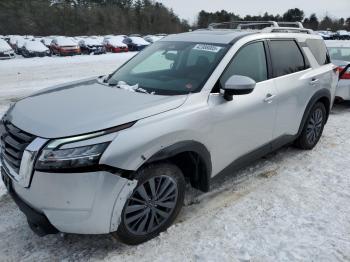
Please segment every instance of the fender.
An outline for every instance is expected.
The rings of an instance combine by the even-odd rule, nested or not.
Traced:
[[[330,105],[331,107],[331,94],[329,90],[324,88],[325,89],[318,90],[311,98],[304,112],[304,113],[298,132],[296,136],[297,137],[301,134],[304,126],[312,108],[316,103],[318,101],[321,99],[327,99],[328,103],[328,107],[326,104],[327,117],[326,122],[327,122],[330,110],[331,110]]]
[[[197,153],[204,166],[204,170],[200,173],[195,175],[195,179],[199,179],[199,189],[205,192],[209,191],[210,185],[210,181],[212,170],[212,166],[211,157],[210,153],[206,147],[206,146],[199,142],[191,140],[187,140],[189,141],[184,141],[178,142],[172,145],[162,149],[156,153],[150,158],[145,162],[150,163],[166,159],[168,159],[181,153],[188,152],[192,152]]]

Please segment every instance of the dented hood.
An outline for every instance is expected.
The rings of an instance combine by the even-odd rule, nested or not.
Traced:
[[[43,90],[17,102],[8,112],[6,118],[19,128],[31,134],[45,138],[56,138],[72,136],[92,132],[109,128],[144,118],[174,109],[180,106],[185,102],[187,95],[172,96],[163,96],[146,94],[133,92],[102,84],[95,79],[94,80],[82,81]]]

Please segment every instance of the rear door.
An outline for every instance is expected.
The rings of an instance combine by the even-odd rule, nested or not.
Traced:
[[[320,76],[316,75],[312,75],[312,70],[309,63],[300,46],[295,39],[277,39],[268,41],[269,45],[274,82],[276,89],[276,96],[275,101],[277,104],[276,125],[274,129],[273,139],[288,138],[289,136],[297,134],[306,106],[315,92],[315,91],[320,85]]]

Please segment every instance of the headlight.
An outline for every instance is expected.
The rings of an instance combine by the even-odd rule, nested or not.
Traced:
[[[35,168],[38,170],[59,170],[81,168],[96,166],[99,162],[100,157],[107,147],[110,142],[93,145],[79,147],[66,149],[48,149],[47,147],[42,151],[40,156],[37,161]]]
[[[137,122],[135,121],[105,130],[78,136],[51,140],[41,151],[35,165],[35,169],[41,171],[57,171],[80,170],[87,167],[90,170],[98,165],[101,156],[115,136],[117,132],[129,128]]]

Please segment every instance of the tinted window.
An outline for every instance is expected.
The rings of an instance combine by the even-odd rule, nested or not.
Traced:
[[[274,76],[277,77],[297,72],[305,69],[305,65],[303,56],[295,41],[289,40],[274,40],[270,42],[270,49],[273,68]]]
[[[314,56],[316,59],[319,65],[323,65],[331,63],[330,62],[329,56],[327,50],[327,49],[323,40],[311,39],[309,39],[305,41]]]
[[[244,47],[240,50],[238,52],[235,56],[233,60],[224,73],[220,80],[221,86],[223,87],[229,78],[234,75],[241,75],[249,77],[253,79],[257,82],[261,82],[262,81],[267,80],[267,68],[265,51],[263,42],[255,42]]]

